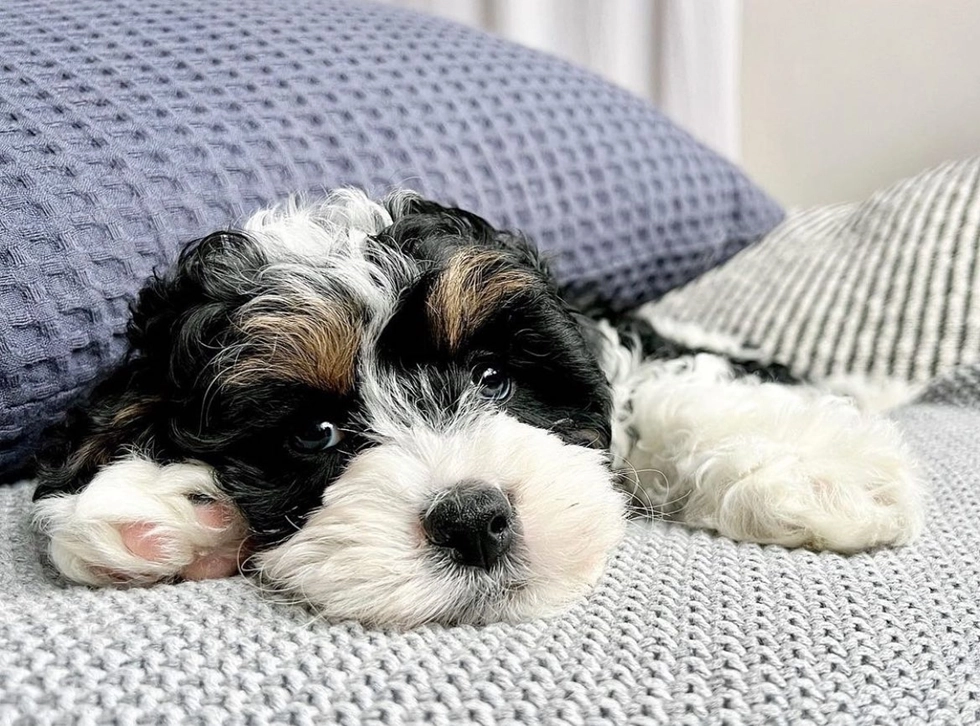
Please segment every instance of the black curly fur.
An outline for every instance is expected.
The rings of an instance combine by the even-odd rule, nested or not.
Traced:
[[[272,378],[253,385],[225,389],[215,385],[214,354],[242,342],[243,332],[232,322],[240,307],[265,289],[261,272],[269,263],[266,251],[245,233],[218,232],[189,245],[171,269],[149,281],[137,299],[128,331],[130,350],[125,360],[73,409],[65,423],[49,435],[49,444],[39,460],[37,498],[80,491],[103,466],[133,450],[160,463],[190,459],[202,461],[214,468],[218,485],[237,503],[251,526],[258,547],[276,542],[295,531],[354,454],[372,443],[370,436],[352,432],[338,448],[311,456],[291,446],[293,433],[312,417],[328,415],[339,420],[356,421],[360,402],[356,391],[339,393]],[[398,219],[375,239],[379,250],[391,245],[416,260],[421,274],[403,281],[399,305],[378,346],[383,362],[399,370],[424,371],[445,399],[419,405],[450,407],[470,381],[472,367],[479,361],[504,360],[517,383],[514,395],[503,407],[521,421],[552,430],[570,442],[606,448],[609,441],[610,396],[608,386],[573,311],[561,299],[546,265],[522,236],[497,230],[476,215],[416,198],[392,211]],[[502,303],[486,323],[470,332],[459,350],[447,350],[434,344],[426,308],[427,294],[455,251],[469,246],[499,251],[498,265],[527,271],[534,283]],[[344,289],[332,286],[325,292],[344,301]]]

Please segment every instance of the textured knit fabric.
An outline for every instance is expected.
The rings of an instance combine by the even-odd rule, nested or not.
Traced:
[[[843,724],[950,725],[980,722],[980,479],[976,434],[980,427],[980,408],[916,405],[896,416],[920,459],[933,493],[925,536],[914,546],[847,557],[737,543],[667,523],[635,524],[613,557],[597,592],[562,616],[515,625],[452,628],[425,627],[409,632],[364,629],[357,625],[318,622],[301,606],[276,603],[242,578],[123,591],[59,586],[42,572],[26,523],[30,484],[0,490],[0,723],[411,724]]]
[[[360,2],[318,0],[278,3],[259,0],[118,0],[4,0],[0,5],[0,361],[0,476],[14,468],[34,446],[41,427],[58,415],[71,395],[122,354],[127,304],[142,281],[186,241],[241,220],[246,213],[295,192],[357,184],[378,195],[399,185],[477,211],[498,225],[524,229],[557,259],[557,272],[574,293],[593,292],[621,307],[651,299],[723,260],[776,225],[782,212],[733,166],[700,145],[645,103],[593,76],[552,58],[447,22]]]
[[[936,378],[918,395],[917,400],[923,403],[935,403],[950,404],[967,407],[980,407],[980,365],[958,367]]]
[[[860,374],[867,377],[923,383],[956,365],[980,361],[980,158],[943,165],[876,193],[865,203],[844,204],[791,213],[788,219],[757,245],[684,288],[643,309],[655,320],[688,323],[699,332],[724,333],[762,357],[788,364],[797,374],[819,380],[832,376]]]

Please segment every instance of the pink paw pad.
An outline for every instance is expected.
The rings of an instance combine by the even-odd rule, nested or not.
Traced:
[[[238,573],[245,535],[244,521],[235,506],[218,501],[194,506],[198,522],[215,535],[216,542],[213,546],[196,551],[192,561],[174,574],[186,580],[198,580],[228,577]],[[181,543],[174,542],[173,535],[151,522],[135,522],[121,525],[119,529],[123,544],[129,552],[142,560],[155,563],[165,563],[171,558],[174,550],[180,550]],[[107,573],[113,581],[126,580],[119,573]]]
[[[149,523],[138,522],[122,525],[119,529],[124,544],[129,552],[141,559],[153,562],[160,562],[165,559],[165,555],[169,542],[165,535],[155,533],[156,525]]]

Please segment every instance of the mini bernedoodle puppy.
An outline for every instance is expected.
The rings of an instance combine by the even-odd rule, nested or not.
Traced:
[[[923,527],[920,491],[908,456],[892,423],[814,387],[785,385],[785,371],[677,346],[636,318],[614,326],[576,313],[563,300],[535,249],[520,235],[495,230],[481,218],[401,191],[379,203],[348,189],[317,203],[293,201],[254,215],[240,232],[220,231],[186,247],[173,270],[150,281],[140,294],[129,329],[130,355],[68,418],[40,462],[34,517],[53,565],[69,580],[92,585],[132,584],[253,574],[269,587],[304,601],[326,618],[403,625],[521,620],[555,612],[590,591],[623,532],[628,511],[640,509],[738,540],[848,552],[910,542]]]

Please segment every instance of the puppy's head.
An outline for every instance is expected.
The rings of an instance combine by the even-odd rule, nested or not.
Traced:
[[[65,475],[80,479],[129,447],[160,461],[197,460],[212,466],[217,483],[240,508],[251,528],[257,553],[252,562],[266,580],[307,599],[326,616],[405,624],[519,619],[554,611],[590,588],[622,530],[623,505],[606,464],[610,401],[606,381],[576,319],[563,303],[535,253],[520,237],[496,231],[475,215],[402,194],[377,205],[357,192],[344,192],[319,205],[291,204],[253,216],[241,233],[217,233],[186,249],[173,273],[152,282],[141,294],[131,327],[132,355],[120,371],[101,389],[92,409],[93,431],[69,456]]]

